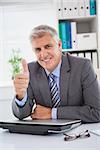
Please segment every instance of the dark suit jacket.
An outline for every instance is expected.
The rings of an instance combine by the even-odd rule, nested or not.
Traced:
[[[60,73],[60,93],[61,101],[60,105],[57,109],[57,118],[74,119],[80,119],[85,122],[99,122],[100,120],[100,85],[98,84],[97,77],[93,70],[90,60],[88,60],[84,58],[75,57],[68,54],[66,56],[62,56],[62,61]],[[14,99],[12,105],[14,115],[20,119],[22,119],[30,115],[32,111],[32,109],[34,102],[34,98],[36,102],[36,103],[44,106],[51,107],[52,107],[52,105],[50,95],[49,86],[47,76],[44,69],[36,62],[33,62],[29,64],[30,79],[29,86],[27,90],[28,96],[27,101],[23,107],[19,107],[16,103]]]

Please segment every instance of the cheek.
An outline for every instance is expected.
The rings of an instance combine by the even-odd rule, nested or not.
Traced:
[[[56,52],[55,50],[55,59],[58,60],[60,58],[61,54],[61,52],[57,50]]]
[[[39,60],[40,56],[39,54],[35,54],[36,59]]]

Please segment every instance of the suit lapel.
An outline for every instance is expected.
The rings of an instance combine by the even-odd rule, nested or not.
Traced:
[[[68,60],[68,56],[62,56],[62,61],[60,73],[60,95],[61,101],[60,105],[62,106],[67,105],[67,101],[68,89],[69,80],[70,74],[70,65]]]
[[[50,95],[50,91],[48,81],[47,76],[43,68],[40,68],[38,75],[38,78],[39,84],[38,84],[41,95],[45,105],[46,106],[52,107],[51,99]]]

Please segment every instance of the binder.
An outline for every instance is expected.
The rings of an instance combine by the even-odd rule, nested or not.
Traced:
[[[72,53],[73,56],[77,57],[77,53]]]
[[[96,33],[79,33],[81,34],[77,34],[77,48],[80,50],[88,50],[97,49],[97,42],[96,37]]]
[[[90,16],[90,0],[84,0],[85,10],[85,16],[88,17]]]
[[[85,57],[90,60],[92,61],[91,58],[91,52],[89,53],[90,52],[86,53],[85,52]]]
[[[62,41],[62,33],[61,22],[58,24],[59,32],[59,36]]]
[[[76,26],[76,22],[71,22],[71,36],[72,46],[72,50],[77,50],[77,35]]]
[[[65,49],[69,49],[72,48],[71,34],[71,23],[67,21],[62,21],[64,22],[60,22],[59,25],[59,35],[62,42],[62,48],[65,52]]]
[[[63,6],[62,1],[63,0],[58,0],[57,3],[57,9],[58,15],[58,19],[62,19],[63,17],[63,9],[62,11],[63,7],[62,4]]]
[[[62,8],[63,6],[63,19],[69,18],[69,8],[68,10],[69,1],[63,0],[62,0],[63,2],[62,1],[63,5]]]
[[[97,75],[97,78],[100,83],[100,69],[96,67],[97,68],[94,68]],[[99,130],[100,130],[100,129],[99,128]]]
[[[71,22],[67,21],[66,22],[66,39],[67,45],[67,49],[71,49],[72,47],[72,42],[71,31],[72,33],[71,28]]]
[[[73,18],[74,17],[73,8],[73,0],[70,1],[70,0],[65,1],[67,0],[63,0],[63,18],[66,18],[64,19],[69,18]]]
[[[84,53],[79,53],[78,56],[84,58]]]
[[[98,64],[97,66],[97,52],[94,52],[93,55],[93,64],[94,68],[97,68]]]
[[[67,43],[66,30],[66,22],[60,22],[59,25],[59,35],[62,42],[62,49],[67,49]]]
[[[90,15],[95,15],[96,13],[96,0],[90,0]]]
[[[78,15],[78,1],[80,0],[71,0],[72,2],[72,14],[74,18],[76,17],[77,19]]]
[[[84,0],[78,0],[78,14],[80,17],[84,17],[85,15],[85,7]]]

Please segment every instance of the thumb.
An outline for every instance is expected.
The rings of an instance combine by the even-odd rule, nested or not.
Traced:
[[[28,74],[29,74],[28,65],[25,59],[22,59],[22,61],[23,73]]]

